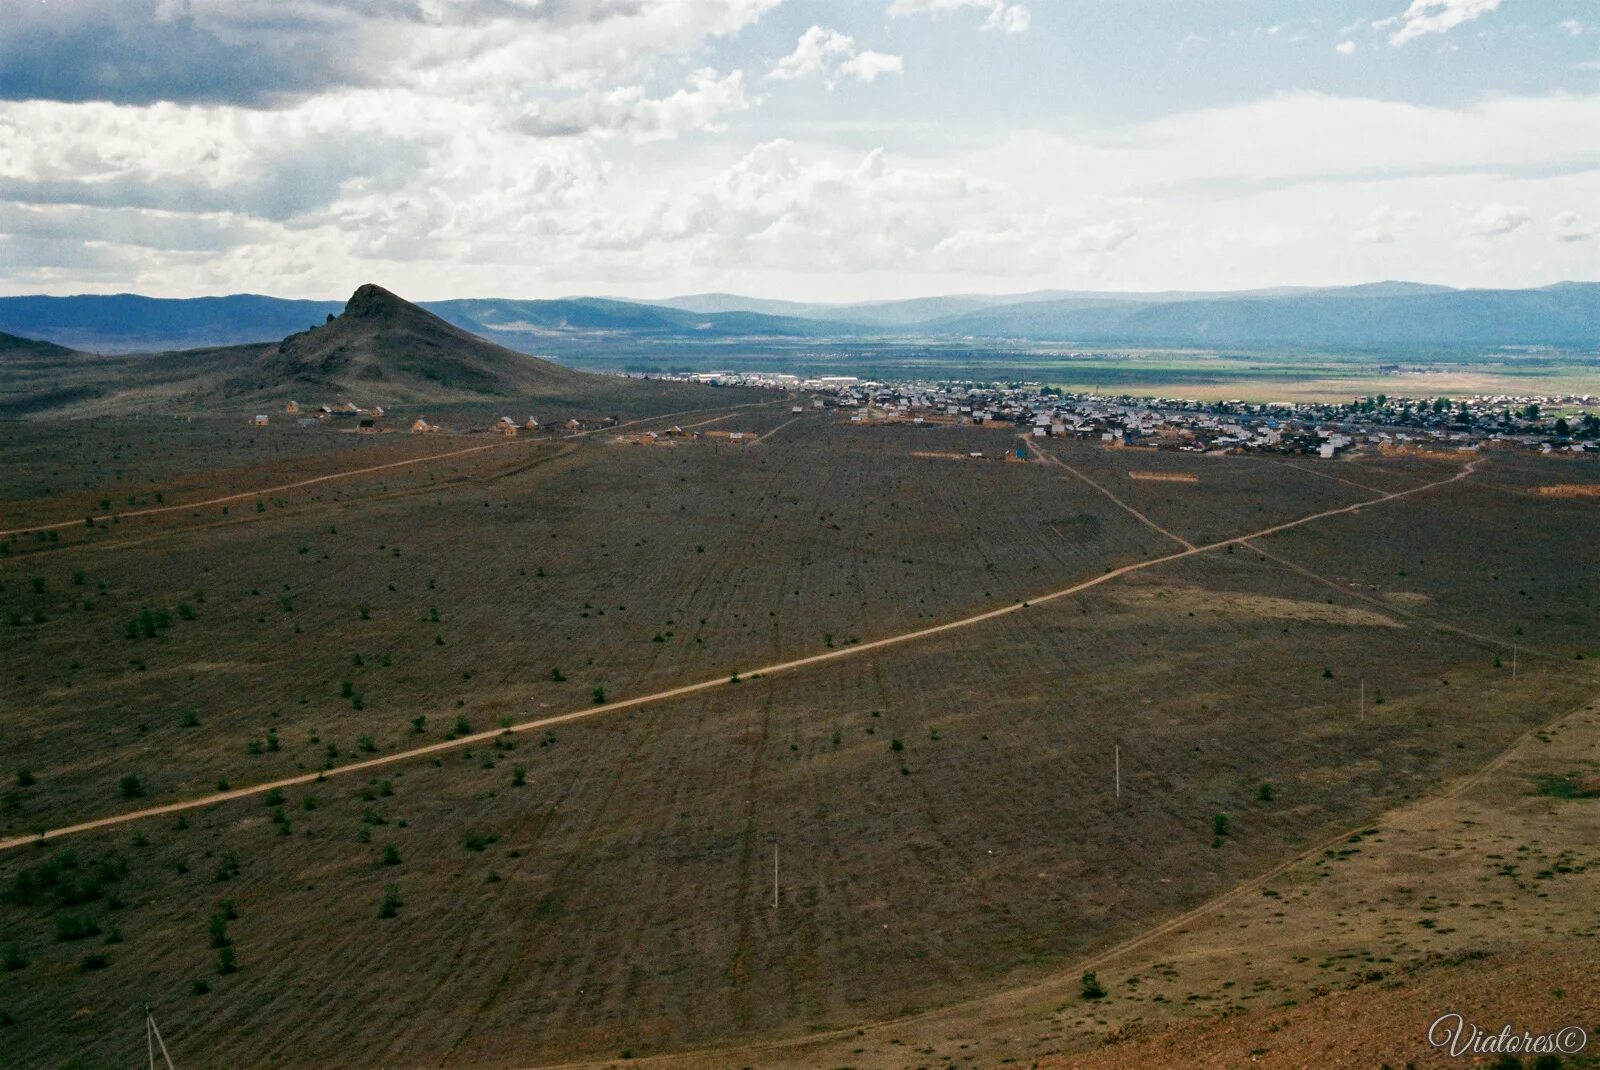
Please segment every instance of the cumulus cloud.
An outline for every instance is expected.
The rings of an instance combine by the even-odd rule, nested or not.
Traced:
[[[0,37],[0,98],[147,104],[162,101],[279,107],[330,90],[371,87],[495,88],[519,84],[588,84],[632,75],[651,57],[738,32],[782,0],[562,0],[558,4],[513,0],[139,0],[90,0],[45,4],[21,0],[0,0],[7,29]]]
[[[935,14],[969,8],[988,11],[982,28],[986,30],[998,29],[1008,33],[1023,33],[1030,27],[1031,13],[1025,5],[999,0],[892,0],[887,13],[892,17],[919,14]]]
[[[814,24],[798,40],[794,51],[777,61],[767,77],[780,80],[794,80],[821,75],[830,89],[847,77],[862,82],[871,82],[881,75],[902,73],[904,66],[902,57],[874,51],[859,49],[852,37]]]
[[[1357,50],[1357,46],[1355,42],[1351,40],[1344,40],[1334,46],[1336,51],[1342,55],[1348,56],[1353,54]]]
[[[1576,19],[1567,19],[1559,22],[1559,28],[1563,29],[1570,36],[1574,37],[1583,35],[1586,31],[1585,25],[1580,21]]]
[[[1436,33],[1442,33],[1496,11],[1502,0],[1413,0],[1405,12],[1390,19],[1378,21],[1374,26],[1382,28],[1398,25],[1389,38],[1389,43],[1397,47],[1417,38]]]
[[[1472,234],[1487,238],[1496,238],[1516,232],[1532,225],[1533,219],[1531,211],[1526,206],[1510,206],[1492,202],[1484,206],[1464,224],[1467,231]]]
[[[1556,214],[1551,221],[1551,235],[1558,242],[1569,243],[1589,241],[1600,235],[1600,224],[1592,223],[1586,224],[1577,212],[1568,210]]]
[[[533,105],[516,126],[520,131],[538,137],[574,137],[578,136],[625,137],[636,142],[668,140],[692,130],[712,131],[721,129],[718,120],[730,113],[748,110],[753,105],[744,88],[743,73],[735,70],[724,77],[710,67],[696,71],[689,77],[687,86],[664,98],[649,98],[640,85],[588,92],[570,99]]]
[[[1418,215],[1408,211],[1398,211],[1390,205],[1384,204],[1375,209],[1367,218],[1364,224],[1351,235],[1352,241],[1361,244],[1387,245],[1395,243],[1397,236],[1412,230],[1418,225]]]

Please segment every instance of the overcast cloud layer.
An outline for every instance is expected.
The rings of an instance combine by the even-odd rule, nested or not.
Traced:
[[[713,289],[810,299],[856,299],[963,290],[1222,288],[1406,278],[1462,285],[1531,285],[1600,274],[1600,15],[1584,0],[1328,0],[1310,17],[1292,0],[1121,0],[1115,5],[1049,0],[0,0],[0,292],[266,293],[333,298],[371,280],[418,298],[609,293],[645,296]]]

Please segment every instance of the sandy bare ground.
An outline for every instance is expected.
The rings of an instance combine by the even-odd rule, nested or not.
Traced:
[[[737,682],[742,676],[751,678],[792,671],[939,636],[1027,610],[1031,606],[1069,597],[1128,575],[1232,545],[1264,537],[1330,517],[1354,513],[1385,502],[1418,494],[1468,478],[1483,460],[1474,459],[1449,477],[1408,489],[1386,493],[1364,501],[1315,513],[1250,533],[1196,547],[1140,517],[1187,548],[1113,569],[1100,575],[1021,601],[935,625],[783,662],[738,671],[734,674],[514,724],[506,728],[480,732],[333,768],[137,810],[0,841],[0,851],[90,831],[263,794],[268,791],[319,782],[333,776],[345,776],[489,742],[501,736],[533,732],[696,694]],[[1091,482],[1130,513],[1140,514]]]

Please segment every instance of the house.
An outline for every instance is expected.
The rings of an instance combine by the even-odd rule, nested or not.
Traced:
[[[532,431],[538,430],[540,425],[536,419],[530,415],[523,426],[525,430]]]
[[[253,426],[262,427],[268,426],[269,422],[269,417],[265,414],[255,414],[251,421]]]
[[[515,422],[509,416],[503,416],[489,427],[491,432],[499,433],[508,437],[514,437],[517,433],[518,428]]]
[[[581,427],[580,422],[574,418],[569,418],[565,423],[565,428],[570,431],[578,431]]]
[[[432,433],[438,432],[440,428],[427,422],[424,418],[418,417],[411,426],[411,432],[415,434]]]
[[[290,415],[297,415],[300,411],[300,407],[295,400],[289,400],[284,407],[284,413]]]
[[[369,416],[360,418],[358,425],[358,432],[363,433],[376,433],[376,422],[374,418]]]
[[[384,409],[380,406],[374,405],[370,411],[370,415],[375,418],[382,418],[385,414]]]

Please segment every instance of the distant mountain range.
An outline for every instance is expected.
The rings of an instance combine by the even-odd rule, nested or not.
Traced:
[[[650,301],[581,297],[552,300],[465,299],[423,303],[423,307],[450,324],[522,352],[543,352],[553,345],[738,339],[1026,342],[1094,346],[1180,346],[1362,351],[1550,346],[1579,350],[1600,348],[1600,283],[1567,283],[1527,290],[1460,290],[1405,281],[1336,288],[1282,288],[1224,293],[1184,292],[1141,293],[1046,291],[1008,295],[956,295],[853,304],[815,304],[707,293]],[[149,351],[269,341],[318,323],[342,309],[340,302],[293,301],[255,295],[186,299],[115,296],[0,297],[0,331],[99,353]]]

